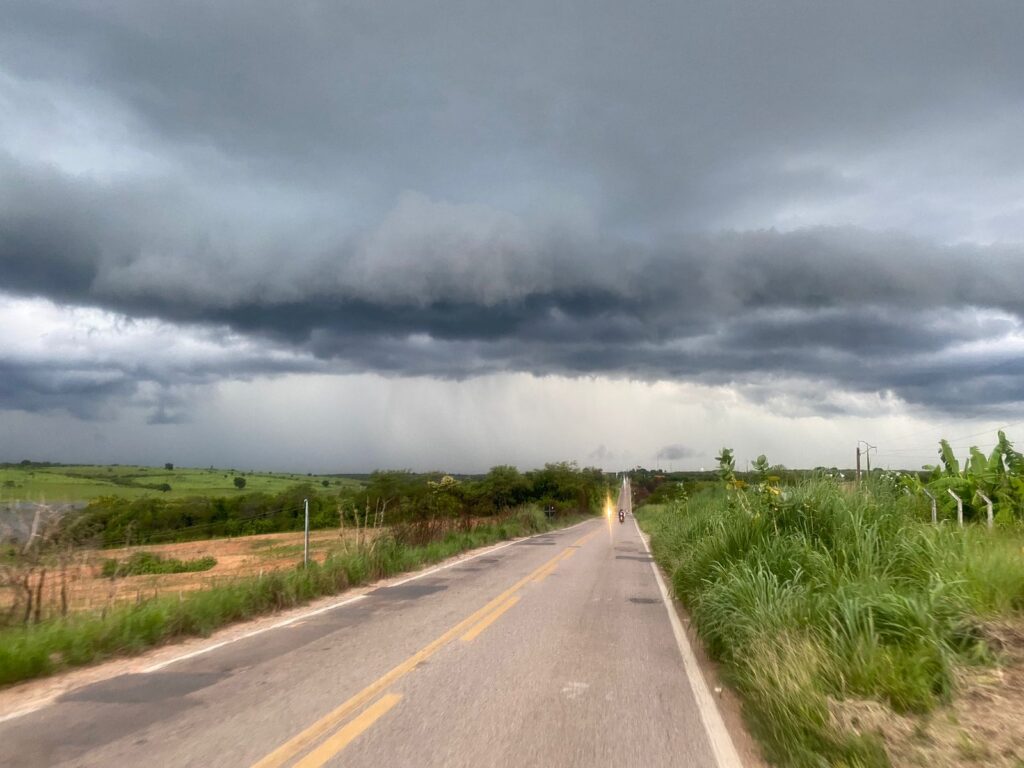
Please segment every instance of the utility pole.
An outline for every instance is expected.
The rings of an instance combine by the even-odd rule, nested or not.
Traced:
[[[309,559],[309,503],[308,498],[304,500],[304,511],[305,515],[304,532],[304,567],[308,567]]]
[[[857,480],[859,485],[861,477],[861,456],[864,455],[866,459],[867,472],[870,478],[871,467],[870,462],[870,451],[876,449],[877,447],[863,440],[859,440],[857,446]],[[861,446],[863,444],[865,450],[861,451]]]

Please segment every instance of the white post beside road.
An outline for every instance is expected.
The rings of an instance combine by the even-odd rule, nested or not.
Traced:
[[[977,493],[985,502],[987,507],[987,525],[989,529],[992,529],[994,524],[993,503],[991,499],[979,490]]]
[[[937,501],[935,496],[926,489],[922,489],[925,495],[930,499],[931,507],[931,518],[933,524],[937,524]]]
[[[309,557],[309,503],[308,498],[304,500],[304,511],[305,515],[304,534],[304,567],[308,567]]]
[[[957,513],[958,523],[960,527],[963,527],[963,502],[961,498],[951,489],[947,489],[950,496],[951,496],[956,500],[957,504]]]

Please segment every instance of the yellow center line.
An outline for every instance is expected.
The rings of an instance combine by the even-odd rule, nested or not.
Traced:
[[[563,553],[557,558],[534,576],[533,581],[537,583],[541,582],[549,576],[555,571],[562,560],[568,559],[569,554]],[[575,550],[567,550],[568,553]]]
[[[576,548],[581,546],[596,535],[596,534],[600,529],[596,530],[583,536],[571,545],[569,546]]]
[[[344,749],[355,739],[371,726],[399,702],[403,696],[396,694],[389,694],[384,696],[312,751],[296,764],[294,768],[318,768]]]
[[[462,636],[461,640],[467,643],[472,641],[478,636],[503,614],[517,604],[521,598],[519,595],[514,595],[479,622]]]
[[[537,583],[541,582],[553,573],[557,568],[560,562],[571,558],[576,552],[580,548],[595,535],[600,532],[600,528],[595,531],[586,535],[573,544],[568,546],[562,553],[551,561],[538,572],[534,576],[533,581]]]
[[[507,600],[545,569],[556,564],[564,555],[563,551],[514,584],[478,610],[357,693],[342,704],[287,741],[255,764],[252,768],[280,768],[383,690],[412,670]],[[588,534],[575,543],[581,544],[594,534]]]

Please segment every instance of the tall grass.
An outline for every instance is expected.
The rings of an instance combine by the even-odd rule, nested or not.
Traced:
[[[176,598],[158,597],[136,605],[116,607],[105,613],[78,614],[23,627],[0,630],[0,685],[9,684],[118,655],[134,654],[161,643],[188,636],[204,636],[225,625],[270,612],[296,606],[322,596],[336,593],[350,587],[434,563],[466,550],[494,543],[503,539],[546,531],[569,524],[570,519],[550,520],[538,509],[525,509],[506,518],[467,530],[442,533],[436,540],[412,545],[393,535],[383,535],[364,545],[351,545],[330,555],[324,563],[289,571],[275,571],[258,578],[247,578]]]
[[[925,712],[953,695],[955,666],[989,660],[983,629],[984,618],[1024,609],[1024,559],[1020,531],[989,532],[980,528],[933,527],[919,520],[913,501],[881,486],[850,492],[827,479],[804,483],[783,495],[716,491],[700,494],[682,505],[644,508],[638,516],[651,535],[654,554],[671,575],[674,588],[687,607],[711,654],[723,663],[726,674],[743,697],[749,721],[774,762],[785,766],[888,765],[883,748],[870,737],[840,732],[830,715],[829,700],[853,697],[878,699],[899,712]]]

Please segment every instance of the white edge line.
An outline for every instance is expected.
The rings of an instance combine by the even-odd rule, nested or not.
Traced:
[[[298,615],[274,624],[244,634],[150,666],[141,670],[143,674],[153,673],[173,664],[211,652],[227,645],[270,631],[282,628],[316,615],[336,609],[366,598],[368,594],[362,594],[310,611]],[[420,572],[399,581],[382,586],[386,588],[399,586],[443,570],[457,566],[528,539],[555,531],[549,531],[491,546],[473,555],[459,559],[453,562]],[[577,524],[557,531],[567,531],[590,520],[584,520]]]
[[[153,673],[173,664],[205,654],[231,644],[272,630],[279,629],[303,620],[309,617],[333,610],[366,598],[368,594],[361,594],[293,617],[263,628],[249,632],[234,638],[152,665],[141,670],[142,674]],[[444,565],[427,570],[385,586],[398,586],[449,568],[454,567],[512,545],[538,536],[570,530],[593,520],[588,518],[572,526],[516,539],[487,548],[475,554]],[[0,723],[16,719],[36,712],[52,704],[58,699],[60,695],[54,695],[38,702],[30,707],[0,716]]]
[[[651,566],[667,611],[688,679],[717,764],[721,768],[743,768],[742,762],[710,691],[672,602],[667,588],[651,552],[649,545],[634,516],[634,524],[648,554],[651,558]]]
[[[6,715],[0,716],[0,724],[32,713],[49,705],[59,698],[55,695],[30,707],[10,713]]]
[[[149,674],[160,670],[170,665],[202,655],[239,641],[244,640],[263,633],[288,626],[302,620],[355,602],[364,599],[366,595],[362,594],[283,620],[272,625],[248,632],[238,636],[156,664],[152,665],[141,670],[141,674]]]

